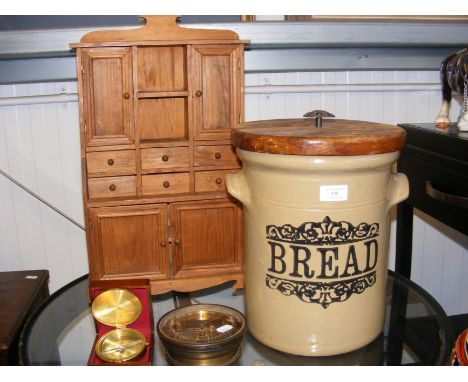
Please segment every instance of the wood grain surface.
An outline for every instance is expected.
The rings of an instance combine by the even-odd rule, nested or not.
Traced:
[[[221,201],[210,201],[173,204],[172,212],[174,231],[174,257],[173,270],[175,278],[180,277],[206,276],[235,271],[241,271],[242,260],[240,248],[242,244],[241,228],[242,222],[242,210],[239,205],[228,200]]]
[[[133,131],[132,100],[133,89],[131,65],[131,48],[94,48],[84,50],[81,72],[86,94],[84,98],[84,115],[83,128],[88,145],[96,145],[133,143],[134,138]]]
[[[226,183],[226,174],[237,172],[239,170],[222,170],[220,171],[205,171],[195,172],[195,192],[213,192],[222,191],[227,192]]]
[[[315,127],[315,119],[287,119],[256,121],[250,122],[240,125],[232,131],[232,143],[237,147],[247,151],[276,154],[318,156],[344,156],[377,154],[391,152],[400,150],[404,146],[406,134],[404,130],[396,126],[361,121],[339,120],[324,120],[321,128]]]
[[[131,196],[136,195],[136,176],[121,176],[119,177],[114,177],[92,178],[88,179],[88,194],[91,199],[98,198],[114,197],[123,196]]]
[[[142,187],[143,195],[156,195],[167,194],[190,193],[190,177],[188,172],[183,173],[172,173],[164,174],[142,175]]]
[[[186,46],[172,46],[170,47],[160,46],[158,47],[137,47],[137,54],[138,90],[150,92],[165,91],[175,91],[186,90],[186,86],[187,82],[186,77]]]
[[[158,172],[167,169],[176,169],[185,168],[188,172],[189,164],[189,158],[190,152],[189,147],[169,147],[165,148],[155,148],[141,149],[141,154],[142,170],[146,172],[153,171]]]
[[[102,175],[106,176],[136,174],[135,161],[135,150],[123,150],[121,151],[113,151],[91,152],[86,154],[87,171],[89,176],[95,176]]]
[[[138,100],[138,124],[140,139],[142,141],[168,139],[188,139],[187,126],[187,100],[183,97],[169,98],[147,98]]]
[[[148,205],[150,206],[130,207],[96,208],[90,209],[90,217],[92,222],[91,239],[93,244],[92,253],[93,265],[90,269],[90,280],[114,276],[140,276],[145,275],[150,278],[166,278],[170,276],[167,237],[167,207],[163,205]]]
[[[234,40],[238,39],[238,35],[234,31],[224,30],[200,29],[179,27],[176,22],[178,16],[171,16],[142,16],[146,20],[146,24],[140,28],[125,30],[111,30],[95,31],[85,34],[80,41],[82,43],[99,42],[115,42],[136,41],[159,40],[221,40],[225,39]],[[73,44],[73,46],[78,46],[78,44]]]
[[[238,100],[241,92],[240,83],[241,62],[240,58],[243,52],[241,45],[210,45],[208,46],[193,46],[190,52],[191,59],[190,76],[192,81],[193,105],[193,132],[195,140],[229,139],[231,128],[240,121],[242,113]]]
[[[235,168],[240,167],[240,162],[235,153],[232,145],[221,145],[217,146],[196,146],[194,149],[194,167],[209,166],[230,166]]]

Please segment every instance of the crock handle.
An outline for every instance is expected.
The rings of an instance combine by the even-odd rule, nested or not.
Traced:
[[[388,187],[387,195],[388,203],[388,209],[389,209],[400,202],[404,200],[408,197],[409,193],[409,183],[406,175],[402,173],[392,173],[391,176]]]
[[[248,207],[250,204],[250,193],[245,176],[244,172],[241,170],[240,172],[232,174],[226,174],[226,182],[227,190],[231,195],[237,199],[244,205]]]

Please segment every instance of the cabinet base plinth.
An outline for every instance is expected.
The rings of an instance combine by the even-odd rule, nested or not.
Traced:
[[[200,290],[218,285],[231,281],[235,281],[233,288],[236,289],[240,289],[244,287],[243,273],[235,273],[233,274],[229,274],[206,277],[186,278],[165,280],[151,281],[151,291],[152,295],[156,295],[166,293],[171,291],[184,292],[188,292]]]

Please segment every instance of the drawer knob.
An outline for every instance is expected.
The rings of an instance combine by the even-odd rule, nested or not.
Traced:
[[[109,166],[113,166],[114,164],[114,160],[112,159],[108,159],[107,163],[108,163]]]
[[[130,93],[129,92],[125,92],[123,95],[124,99],[129,99],[130,97]]]
[[[216,178],[215,182],[217,182],[215,183],[219,185],[222,184],[222,180],[219,176],[218,178]]]
[[[174,243],[177,245],[181,244],[180,243],[180,240],[179,239],[175,239]]]
[[[166,247],[166,245],[167,245],[165,241],[161,241],[160,244],[161,247]]]
[[[215,154],[215,158],[217,159],[221,159],[221,155],[222,156],[220,152],[216,152]]]
[[[164,189],[165,188],[169,188],[170,187],[170,183],[167,181],[166,180],[163,184]]]
[[[117,187],[116,186],[115,184],[111,184],[109,187],[110,192],[111,191],[115,191]]]
[[[163,155],[162,157],[162,161],[167,162],[169,159],[168,155]]]
[[[203,94],[204,93],[200,90],[198,90],[195,92],[195,96],[197,97],[201,97]]]

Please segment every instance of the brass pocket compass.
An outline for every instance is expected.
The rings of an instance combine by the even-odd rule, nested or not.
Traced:
[[[117,328],[104,334],[96,343],[95,350],[98,357],[107,362],[125,362],[136,358],[141,355],[147,346],[145,336],[138,330],[126,327],[134,322],[140,317],[142,310],[142,306],[141,302],[137,296],[128,290],[115,288],[107,290],[96,297],[93,302],[91,308],[92,313],[95,319],[102,324]]]

